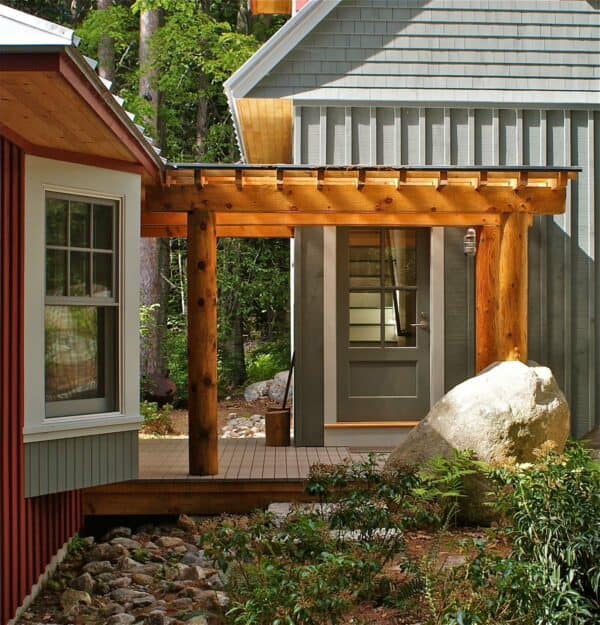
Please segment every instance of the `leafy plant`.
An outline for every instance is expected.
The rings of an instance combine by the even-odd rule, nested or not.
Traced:
[[[175,433],[172,417],[173,408],[170,404],[166,404],[160,408],[156,402],[149,402],[145,401],[140,404],[140,413],[144,420],[143,427],[144,432],[157,436],[162,436]]]

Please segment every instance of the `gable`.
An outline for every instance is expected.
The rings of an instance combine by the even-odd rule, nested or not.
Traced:
[[[600,88],[600,7],[592,0],[365,0],[313,0],[317,6],[329,3],[329,13],[297,43],[290,40],[293,47],[241,97],[264,98],[293,98],[301,101],[334,100],[338,101],[415,102],[464,102],[565,103],[598,104]],[[292,20],[290,34],[294,31]]]

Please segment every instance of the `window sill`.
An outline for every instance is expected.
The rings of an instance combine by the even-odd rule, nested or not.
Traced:
[[[45,419],[38,425],[26,425],[23,431],[25,443],[56,439],[84,436],[90,436],[132,430],[138,430],[143,422],[140,416],[129,416],[118,413],[109,413],[105,414],[49,418]]]

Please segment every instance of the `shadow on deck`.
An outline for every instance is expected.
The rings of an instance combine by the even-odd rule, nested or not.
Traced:
[[[200,477],[188,475],[188,439],[140,439],[139,444],[139,480],[92,488],[84,491],[84,514],[94,516],[117,515],[154,515],[242,513],[265,507],[274,502],[307,500],[304,490],[304,484],[312,464],[339,464],[352,458],[347,447],[266,447],[264,439],[219,439],[220,472],[215,476]]]

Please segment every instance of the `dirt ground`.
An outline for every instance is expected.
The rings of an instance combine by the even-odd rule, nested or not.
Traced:
[[[220,401],[218,407],[219,427],[220,429],[227,424],[230,414],[236,413],[236,417],[248,417],[257,414],[264,415],[268,409],[278,407],[280,405],[270,400],[259,400],[252,402],[246,402],[243,398],[233,398]],[[188,434],[188,410],[174,409],[171,416],[175,433],[161,437],[164,438],[185,438]]]

